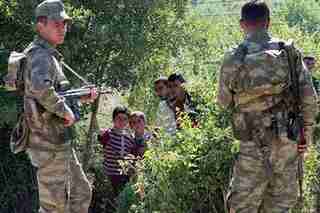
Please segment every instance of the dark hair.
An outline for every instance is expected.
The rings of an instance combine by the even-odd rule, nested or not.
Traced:
[[[42,23],[46,24],[48,19],[46,16],[40,16],[36,18],[36,23]]]
[[[185,83],[186,82],[183,76],[179,73],[175,73],[171,74],[168,78],[168,81],[172,82],[176,80],[180,81],[181,83]]]
[[[113,120],[115,119],[117,115],[122,113],[127,115],[129,118],[130,113],[127,107],[123,106],[118,106],[116,107],[115,107],[112,114],[112,118]]]
[[[313,56],[305,56],[304,55],[303,60],[314,60],[317,59]]]
[[[168,78],[164,76],[160,76],[162,77],[157,78],[154,82],[155,85],[161,82],[162,82],[167,85],[168,83]]]
[[[270,17],[270,11],[268,6],[265,2],[257,0],[253,0],[251,1],[246,3],[242,6],[241,11],[241,20],[244,21],[269,21]]]

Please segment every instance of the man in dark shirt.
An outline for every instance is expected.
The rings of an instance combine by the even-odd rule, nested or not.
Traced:
[[[193,128],[198,126],[197,117],[198,119],[198,113],[196,108],[196,104],[192,101],[192,97],[191,96],[187,91],[185,87],[186,82],[184,78],[181,74],[177,73],[173,73],[168,77],[169,87],[170,88],[169,103],[170,107],[174,110],[176,118],[177,128],[181,128],[181,119],[184,113],[191,119]]]

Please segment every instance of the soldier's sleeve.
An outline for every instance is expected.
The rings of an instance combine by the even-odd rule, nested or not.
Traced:
[[[317,102],[318,97],[312,82],[312,78],[311,74],[306,68],[302,60],[302,56],[301,53],[298,53],[297,62],[297,66],[296,64],[297,69],[300,73],[299,77],[300,93],[301,100],[302,104],[302,110],[304,121],[304,125],[308,130],[308,127],[312,127],[314,124],[316,115],[318,111]]]
[[[36,99],[41,106],[42,106],[48,111],[55,114],[60,117],[63,118],[66,111],[70,111],[69,107],[65,103],[64,98],[59,96],[56,92],[54,86],[54,76],[52,72],[53,67],[53,60],[49,54],[44,51],[39,50],[34,53],[31,57],[31,66],[29,78],[30,78],[30,88],[32,97]]]
[[[233,95],[232,90],[230,87],[230,79],[235,70],[237,69],[231,59],[231,52],[227,52],[224,57],[223,63],[220,70],[218,78],[218,82],[217,101],[220,106],[224,108],[226,108],[232,104],[233,102]]]

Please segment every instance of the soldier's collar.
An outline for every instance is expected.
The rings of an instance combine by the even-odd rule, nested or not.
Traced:
[[[271,36],[267,29],[260,29],[254,32],[248,33],[246,36],[246,40],[250,42],[256,42],[258,43],[267,41],[271,40]]]
[[[48,49],[49,53],[60,59],[64,59],[63,58],[62,54],[57,51],[58,50],[47,41],[40,36],[38,35],[36,35],[34,40],[34,44],[37,45],[41,46],[43,48]]]

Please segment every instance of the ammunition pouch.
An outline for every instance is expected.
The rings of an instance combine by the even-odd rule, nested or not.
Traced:
[[[275,137],[278,131],[276,120],[272,114],[264,112],[236,112],[234,113],[233,114],[233,129],[234,137],[239,140],[246,141],[250,140],[254,140],[254,135],[257,131],[261,131],[265,133],[262,134],[267,134],[268,140],[266,141],[270,141],[270,136]]]
[[[239,140],[243,141],[247,141],[252,139],[251,132],[246,121],[246,113],[238,112],[234,112],[232,116],[233,116],[232,121],[232,128],[234,137]]]
[[[270,162],[271,150],[271,142],[278,130],[278,128],[274,129],[276,125],[275,120],[270,112],[243,112],[241,113],[237,113],[237,117],[234,123],[237,125],[235,131],[235,135],[236,133],[240,140],[245,141],[252,141],[256,143],[258,149],[262,156],[263,162],[266,172],[267,177],[271,179],[273,175],[272,167]]]
[[[27,123],[25,118],[24,113],[22,113],[19,118],[19,120],[18,122],[12,131],[10,137],[10,148],[13,153],[18,153],[22,151],[24,151],[28,148],[29,140],[30,129],[28,128]]]
[[[258,112],[243,112],[239,111],[233,113],[233,129],[234,137],[239,140],[252,140],[251,133],[252,129],[258,128],[260,129],[264,129],[264,131],[271,131],[272,137],[287,138],[294,141],[298,140],[300,127],[301,123],[302,116],[297,116],[288,108],[286,103],[282,102],[271,108],[264,111]],[[252,124],[253,121],[256,124]]]

